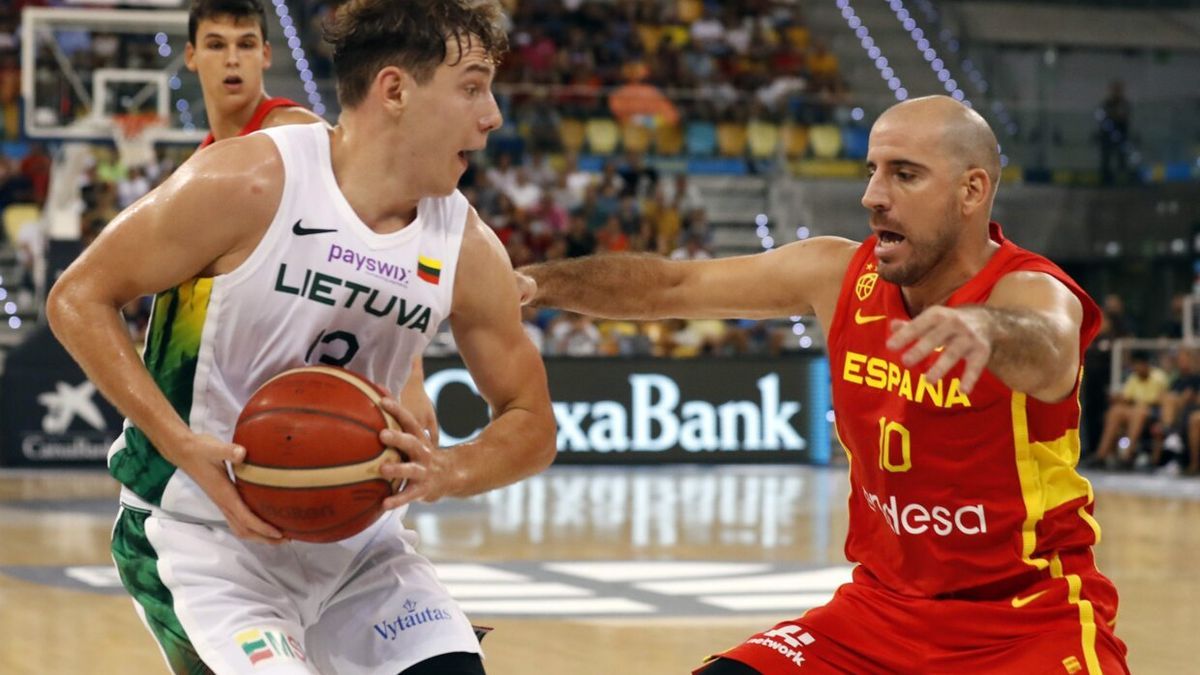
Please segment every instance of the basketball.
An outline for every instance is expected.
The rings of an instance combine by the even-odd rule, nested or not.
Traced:
[[[400,429],[398,422],[378,405],[385,392],[373,383],[342,368],[318,366],[291,369],[270,379],[252,395],[237,420],[233,442],[246,448],[245,462],[235,467],[236,489],[252,511],[290,538],[310,542],[330,542],[345,539],[364,530],[382,514],[382,501],[398,489],[378,473],[383,461],[403,457],[397,450],[384,446],[377,435],[384,428]]]

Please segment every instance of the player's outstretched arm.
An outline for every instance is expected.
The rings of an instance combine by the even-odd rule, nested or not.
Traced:
[[[521,267],[522,299],[536,306],[558,307],[594,316],[629,319],[690,318],[741,318],[758,319],[813,313],[814,307],[835,298],[843,274],[857,244],[837,237],[817,237],[758,254],[699,261],[674,261],[648,254],[626,254],[591,256]]]
[[[909,366],[916,365],[941,346],[941,355],[925,374],[931,380],[939,379],[960,361],[965,363],[961,386],[963,393],[971,392],[985,367],[1009,387],[1040,400],[1057,402],[1073,392],[1080,365],[1080,332],[1084,312],[1080,301],[1062,282],[1042,272],[1018,271],[1004,276],[995,286],[986,304],[954,308],[938,306],[927,309],[911,321],[893,321],[888,348],[903,351],[902,360]]]
[[[493,232],[472,209],[461,251],[455,283],[451,325],[457,347],[481,394],[489,405],[493,418],[476,439],[441,451],[411,448],[411,434],[386,430],[381,434],[385,443],[406,449],[410,462],[385,465],[382,471],[386,479],[408,478],[408,488],[384,502],[387,509],[417,500],[432,501],[444,496],[463,497],[478,494],[522,479],[545,469],[554,460],[556,424],[552,411],[543,361],[521,325],[517,289],[507,254]],[[385,399],[385,409],[395,404]]]
[[[156,385],[137,354],[119,309],[134,299],[221,271],[220,266],[252,251],[273,216],[282,192],[282,168],[270,138],[231,139],[194,157],[159,187],[118,215],[57,281],[48,298],[47,311],[52,331],[103,394],[146,435],[165,458],[191,475],[221,507],[236,535],[257,538],[279,538],[279,533],[250,512],[238,497],[225,472],[223,461],[241,462],[242,448],[191,432]]]

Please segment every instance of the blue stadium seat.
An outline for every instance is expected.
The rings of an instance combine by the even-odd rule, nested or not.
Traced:
[[[716,128],[711,122],[703,121],[694,121],[687,124],[685,136],[685,144],[688,154],[699,156],[709,156],[715,153],[717,146],[717,139]]]
[[[848,159],[861,159],[865,158],[867,154],[869,133],[867,129],[855,126],[842,127],[842,140],[843,156]]]

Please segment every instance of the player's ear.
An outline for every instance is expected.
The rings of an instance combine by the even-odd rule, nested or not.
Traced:
[[[195,48],[191,41],[188,41],[185,46],[184,56],[185,60],[185,65],[188,70],[195,73],[197,69],[195,62]]]
[[[272,52],[271,43],[264,41],[263,44],[263,54],[264,70],[271,66]]]
[[[967,171],[963,178],[962,188],[964,196],[962,209],[969,213],[989,208],[992,189],[992,182],[990,177],[984,169],[976,167]]]
[[[385,107],[397,114],[401,113],[409,102],[410,92],[415,83],[405,70],[395,66],[386,66],[379,71],[376,78],[375,85],[379,90]]]

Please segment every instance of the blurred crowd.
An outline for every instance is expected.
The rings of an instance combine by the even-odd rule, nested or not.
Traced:
[[[1083,446],[1086,453],[1084,464],[1097,469],[1175,475],[1200,476],[1200,350],[1178,343],[1184,336],[1185,303],[1196,300],[1183,293],[1172,297],[1167,320],[1156,329],[1141,329],[1127,312],[1121,296],[1109,293],[1103,300],[1102,328],[1084,359],[1084,389],[1081,393],[1084,411]],[[1113,374],[1113,353],[1118,339],[1142,338],[1153,345],[1160,338],[1162,346],[1156,349],[1124,349],[1120,355],[1121,373]]]

